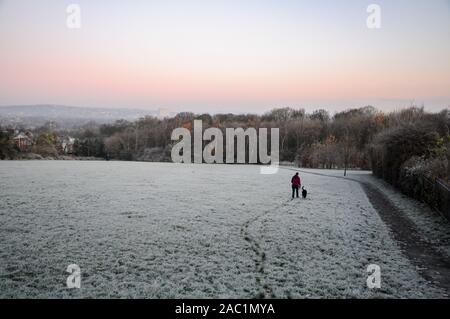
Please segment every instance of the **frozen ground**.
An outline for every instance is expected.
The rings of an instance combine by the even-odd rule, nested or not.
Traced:
[[[292,171],[281,169],[277,175],[260,175],[257,166],[188,165],[122,162],[86,162],[32,161],[28,162],[0,162],[0,297],[7,298],[41,297],[48,298],[98,297],[129,298],[239,298],[267,297],[284,298],[411,298],[415,297],[434,298],[444,296],[444,292],[423,279],[391,238],[387,228],[371,205],[359,184],[351,181],[308,174],[300,174],[309,191],[309,199],[290,201],[290,183]],[[81,290],[66,289],[67,266],[73,263],[80,265],[82,276]],[[366,284],[368,264],[376,264],[381,267],[382,289],[369,290]]]

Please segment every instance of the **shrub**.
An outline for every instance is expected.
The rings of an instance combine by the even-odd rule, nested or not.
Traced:
[[[400,173],[402,165],[408,160],[415,156],[428,158],[433,154],[433,150],[437,148],[439,143],[439,134],[427,125],[414,125],[410,124],[395,128],[392,130],[381,133],[376,137],[370,150],[374,174],[386,180],[392,184],[398,186],[400,178]]]

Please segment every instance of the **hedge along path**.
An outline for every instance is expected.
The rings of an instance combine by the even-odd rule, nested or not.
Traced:
[[[449,299],[450,293],[450,259],[442,254],[422,236],[413,222],[390,200],[379,190],[374,186],[368,182],[364,182],[357,179],[347,177],[330,175],[316,172],[311,172],[284,167],[280,167],[283,169],[309,174],[341,179],[352,181],[360,184],[371,204],[375,208],[381,219],[388,227],[389,233],[399,246],[401,251],[410,261],[415,266],[418,273],[426,280],[446,291],[444,297]]]

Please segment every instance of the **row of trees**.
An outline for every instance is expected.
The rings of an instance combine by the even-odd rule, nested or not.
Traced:
[[[73,150],[75,156],[104,157],[121,160],[170,161],[170,151],[174,142],[170,140],[172,132],[175,128],[182,127],[192,130],[194,120],[199,119],[203,121],[203,128],[216,127],[225,132],[225,128],[280,128],[280,161],[297,162],[299,166],[317,168],[350,168],[373,169],[376,174],[395,184],[400,175],[400,167],[413,156],[435,157],[449,149],[449,109],[437,113],[427,113],[421,108],[412,107],[403,111],[384,113],[370,106],[361,108],[351,109],[331,115],[325,110],[318,110],[308,114],[304,109],[283,108],[275,109],[263,115],[247,114],[219,114],[215,115],[186,113],[180,113],[170,118],[160,119],[153,117],[146,117],[133,122],[121,120],[111,124],[100,125],[93,122],[76,129],[68,130],[59,130],[53,127],[41,127],[34,132],[38,138],[40,148],[53,153],[54,136],[74,136],[76,140]],[[6,138],[0,134],[0,151],[11,147]]]
[[[368,144],[377,133],[384,129],[386,122],[386,115],[372,107],[358,108],[339,113],[332,116],[325,110],[318,110],[308,114],[302,109],[282,108],[273,110],[261,116],[253,114],[236,115],[232,114],[218,114],[212,116],[208,114],[179,113],[174,117],[161,120],[153,117],[146,117],[134,122],[118,121],[114,124],[98,125],[92,123],[83,127],[74,134],[78,141],[75,150],[77,156],[103,156],[107,154],[112,158],[123,160],[170,160],[170,150],[172,145],[171,134],[175,128],[182,127],[192,130],[194,120],[198,119],[202,120],[204,129],[211,127],[217,127],[225,133],[225,128],[271,128],[276,127],[280,129],[280,161],[296,162],[303,167],[334,168],[349,167],[370,169],[370,160],[368,154]]]

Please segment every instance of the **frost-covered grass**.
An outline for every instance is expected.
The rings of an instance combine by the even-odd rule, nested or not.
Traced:
[[[0,298],[34,297],[53,298],[94,297],[131,298],[250,298],[270,294],[278,298],[308,298],[439,297],[443,292],[430,286],[424,281],[390,238],[386,227],[373,209],[359,185],[350,181],[306,174],[300,174],[309,192],[308,200],[290,200],[290,178],[293,171],[281,170],[275,175],[260,175],[258,166],[226,165],[185,165],[129,162],[88,162],[33,161],[29,162],[0,162]],[[366,285],[366,267],[372,263],[380,265],[382,273],[382,289],[370,291]],[[67,266],[72,263],[79,264],[82,274],[81,290],[66,289]]]

